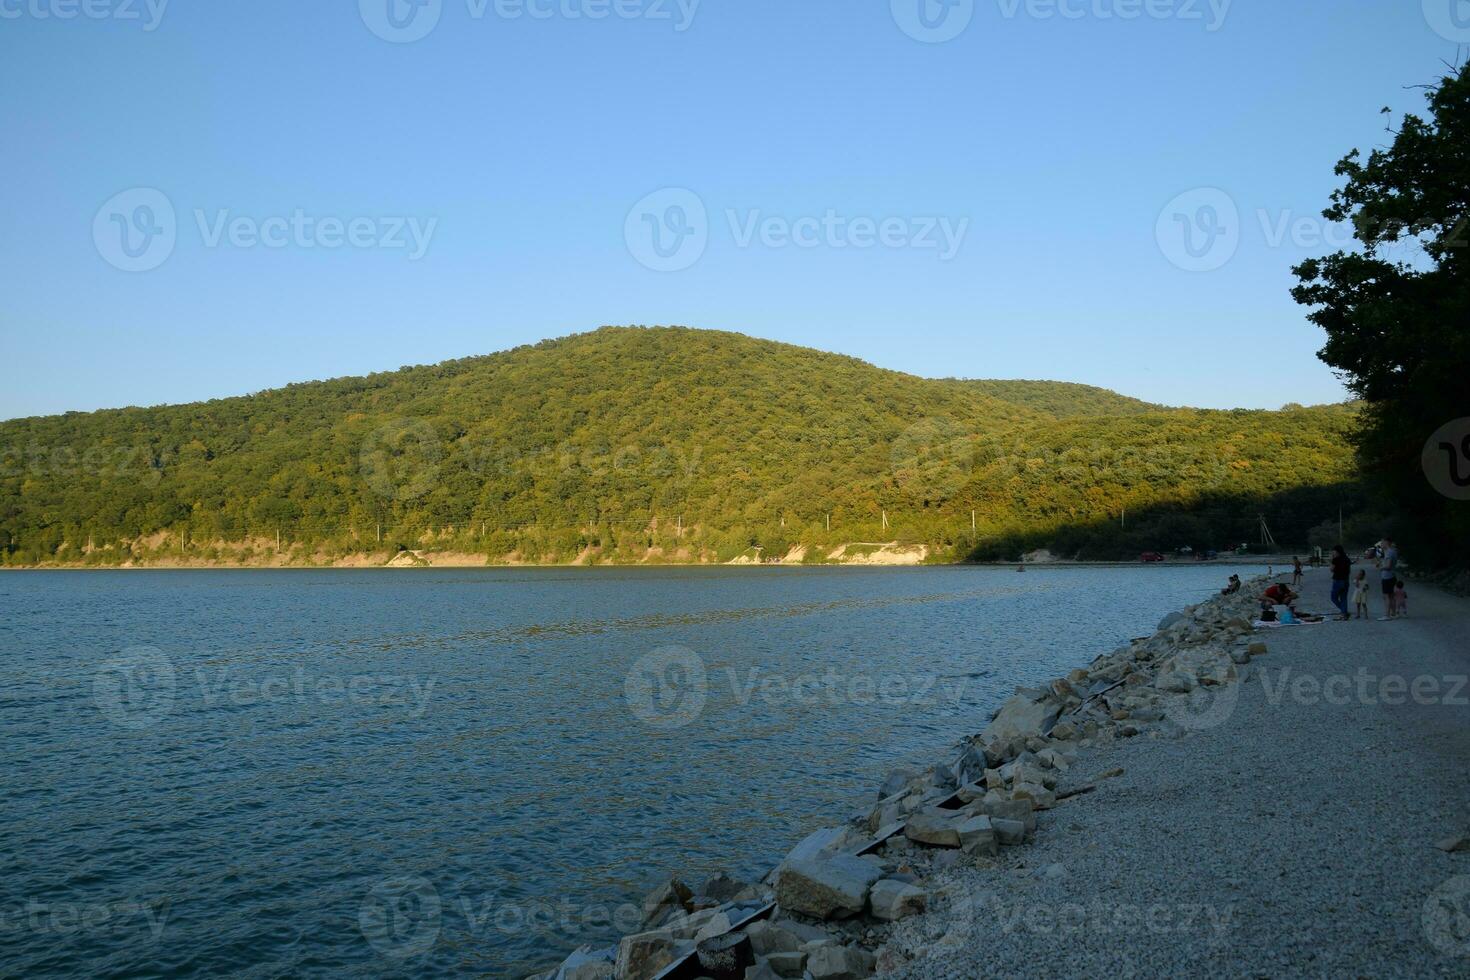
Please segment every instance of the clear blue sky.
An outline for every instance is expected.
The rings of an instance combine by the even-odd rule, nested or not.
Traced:
[[[1451,0],[1402,0],[1157,0],[1062,0],[972,0],[935,29],[965,28],[950,40],[929,44],[908,0],[703,0],[609,0],[431,0],[421,9],[389,0],[194,2],[147,0],[0,0],[0,201],[0,329],[7,368],[0,417],[194,400],[483,352],[615,323],[676,324],[726,329],[852,354],[886,367],[932,376],[1048,378],[1087,382],[1169,404],[1264,407],[1337,400],[1345,393],[1314,355],[1322,340],[1288,296],[1290,265],[1323,247],[1272,239],[1281,220],[1317,219],[1344,151],[1383,142],[1382,106],[1420,109],[1423,84],[1457,56]],[[661,188],[687,188],[706,211],[704,252],[686,269],[654,271],[636,202]],[[135,187],[159,190],[175,212],[172,235],[128,239],[155,268],[129,273],[120,235],[164,230]],[[341,245],[330,228],[286,230],[294,213],[353,222],[363,247]],[[1221,250],[1192,260],[1168,234],[1224,228]],[[1224,190],[1240,219],[1201,210],[1219,195],[1173,197],[1200,187]],[[891,220],[889,244],[873,245],[850,219]],[[966,231],[950,257],[939,233],[919,234],[937,218]],[[779,236],[811,233],[829,212],[843,222],[798,248]],[[398,218],[416,221],[428,249],[393,231]],[[664,196],[648,220],[679,225]],[[768,232],[745,236],[751,218],[775,219]],[[252,244],[252,229],[284,246]]]

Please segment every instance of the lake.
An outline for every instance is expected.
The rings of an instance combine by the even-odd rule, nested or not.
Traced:
[[[977,731],[1015,686],[1052,678],[1154,628],[1161,616],[1224,585],[1227,565],[1100,568],[716,568],[390,570],[50,571],[0,575],[0,788],[5,802],[0,847],[0,974],[22,976],[525,976],[587,941],[616,939],[640,896],[671,871],[696,881],[718,868],[755,878],[806,833],[867,805],[885,772],[907,761],[932,762],[961,736]]]

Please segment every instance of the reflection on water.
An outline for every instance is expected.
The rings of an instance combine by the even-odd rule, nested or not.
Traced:
[[[974,568],[55,572],[0,577],[0,788],[7,803],[0,863],[0,970],[7,974],[523,975],[584,941],[631,928],[626,904],[668,871],[761,873],[805,831],[855,810],[889,766],[926,757],[979,726],[1014,686],[1051,677],[1151,628],[1163,611],[1204,597],[1229,571],[1202,567],[1010,571]]]

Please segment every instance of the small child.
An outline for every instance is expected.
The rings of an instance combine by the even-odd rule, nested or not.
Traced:
[[[1368,590],[1365,570],[1359,570],[1354,581],[1354,588],[1353,599],[1357,618],[1368,618]]]
[[[1407,608],[1407,599],[1404,581],[1401,578],[1397,580],[1394,591],[1394,602],[1397,616],[1405,617],[1408,615]]]

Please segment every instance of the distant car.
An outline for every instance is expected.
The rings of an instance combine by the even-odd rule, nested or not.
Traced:
[[[1151,551],[1140,554],[1140,561],[1146,563],[1162,562],[1166,559],[1161,553]]]
[[[1199,557],[1203,560],[1210,561],[1218,558],[1218,552],[1214,550],[1205,550]]]

